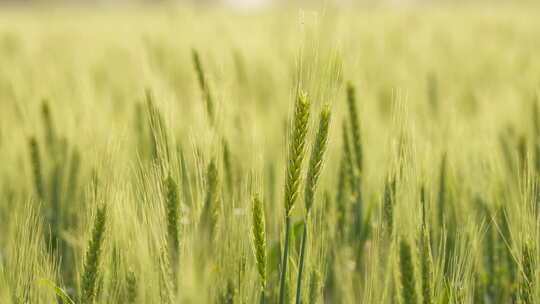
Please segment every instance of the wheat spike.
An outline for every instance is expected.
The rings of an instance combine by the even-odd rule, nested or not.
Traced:
[[[266,236],[265,219],[264,206],[261,200],[257,196],[253,198],[252,211],[252,239],[253,245],[257,268],[261,284],[261,298],[260,302],[264,303],[266,284],[267,284],[266,269],[267,262],[266,251]]]
[[[104,205],[98,208],[94,221],[91,238],[86,252],[84,269],[81,281],[82,282],[81,303],[84,304],[92,304],[96,293],[97,282],[99,273],[99,267],[105,231],[106,217],[106,206]]]
[[[307,134],[309,117],[309,111],[310,103],[306,93],[301,92],[296,101],[295,110],[293,120],[293,127],[289,143],[289,148],[288,163],[286,171],[285,196],[284,202],[285,208],[285,241],[281,268],[280,281],[280,285],[279,304],[283,304],[285,300],[285,293],[287,277],[287,270],[290,234],[290,216],[298,194],[298,189],[300,185],[300,175],[305,152],[305,139]]]

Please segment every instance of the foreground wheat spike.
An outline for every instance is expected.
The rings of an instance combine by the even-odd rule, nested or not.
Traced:
[[[354,157],[351,150],[349,133],[346,122],[345,120],[342,124],[342,166],[339,179],[343,178],[343,180],[338,181],[341,183],[339,191],[342,199],[338,203],[340,204],[339,209],[340,212],[339,217],[343,224],[339,229],[342,237],[349,237],[353,230],[349,228],[351,221],[352,214],[350,204],[351,200],[351,196],[356,196],[355,192],[359,190],[356,184],[356,171],[353,159]]]
[[[264,206],[261,200],[257,196],[253,199],[252,210],[252,239],[253,245],[257,268],[261,284],[260,303],[264,303],[265,299],[265,293],[267,280],[266,275],[267,256],[266,255],[266,236],[265,219]]]
[[[279,304],[283,304],[285,299],[285,293],[287,277],[287,271],[290,231],[290,216],[298,195],[298,189],[300,185],[300,175],[305,152],[305,140],[308,128],[309,114],[310,103],[306,94],[301,92],[296,101],[292,132],[290,135],[288,161],[286,172],[285,195],[284,201],[285,211],[285,241],[283,253],[283,257],[281,261]]]
[[[305,195],[305,203],[306,213],[309,214],[313,203],[319,177],[322,169],[324,156],[327,147],[328,135],[330,120],[330,113],[329,106],[325,105],[320,115],[318,131],[315,140],[311,153],[308,171],[306,180]]]
[[[329,106],[325,105],[320,115],[319,126],[313,147],[311,153],[305,188],[305,195],[304,199],[306,211],[304,222],[304,226],[301,244],[299,271],[297,282],[296,304],[300,304],[301,300],[301,290],[305,257],[305,251],[307,239],[307,232],[308,228],[310,211],[313,205],[315,192],[316,192],[318,181],[323,165],[323,160],[327,145],[330,120],[330,113]]]
[[[173,178],[169,175],[164,182],[165,186],[166,209],[167,229],[168,248],[170,264],[172,268],[173,282],[176,282],[176,276],[179,259],[179,249],[180,249],[178,228],[179,202],[177,189],[178,189],[177,185]]]
[[[207,183],[206,196],[204,208],[200,219],[212,239],[216,228],[219,211],[218,205],[219,195],[219,182],[217,168],[213,159],[208,166],[207,171]]]
[[[37,194],[40,199],[44,199],[44,189],[42,171],[42,167],[40,155],[39,146],[37,141],[35,137],[31,137],[29,141],[30,157],[32,168],[34,180],[34,184]]]
[[[350,216],[345,216],[344,220],[346,224],[350,225],[350,227],[345,227],[348,235],[347,236],[350,240],[354,240],[358,236],[366,237],[365,232],[363,229],[367,223],[364,219],[362,198],[361,179],[361,173],[357,166],[355,163],[355,156],[350,144],[350,136],[346,121],[344,121],[342,126],[343,134],[342,132],[343,140],[343,152],[345,168],[345,173],[350,192],[349,192],[351,203],[352,203],[348,209],[346,206],[346,213],[350,213]]]
[[[385,183],[384,189],[383,202],[383,219],[386,226],[385,227],[388,234],[393,234],[394,212],[394,208],[396,201],[396,178],[395,174],[391,174],[387,179]]]
[[[62,240],[60,237],[60,232],[64,223],[63,222],[62,212],[64,211],[61,203],[62,199],[61,194],[62,188],[63,173],[62,166],[58,163],[56,163],[53,168],[52,173],[50,177],[50,188],[49,192],[48,200],[50,204],[49,207],[53,215],[49,217],[50,230],[51,234],[51,249],[54,251],[58,250],[61,256],[62,254],[63,248]]]
[[[230,150],[229,145],[226,139],[223,139],[223,166],[225,178],[225,182],[230,196],[232,196],[234,187],[234,180],[233,169],[231,159],[231,154]]]
[[[213,100],[207,80],[200,58],[198,51],[193,48],[192,53],[193,62],[198,79],[199,85],[201,90],[203,94],[203,98],[206,106],[207,113],[212,124],[214,121],[214,109]]]
[[[402,289],[402,293],[403,303],[408,304],[414,304],[418,303],[415,284],[415,273],[411,250],[411,246],[409,244],[405,239],[401,239],[400,244],[400,250],[399,254],[401,279]]]
[[[355,88],[351,83],[347,83],[347,95],[348,109],[350,118],[352,139],[353,147],[355,153],[356,167],[360,174],[362,173],[363,169],[363,157],[361,140],[360,129],[360,124],[358,118],[358,112],[356,107],[356,103]]]
[[[41,113],[43,121],[43,124],[45,132],[45,141],[47,146],[48,152],[52,155],[54,155],[55,135],[55,133],[53,121],[49,106],[47,100],[43,100],[41,108]]]
[[[301,92],[296,102],[292,133],[290,138],[286,181],[285,188],[285,215],[290,216],[298,195],[298,190],[301,180],[300,175],[305,154],[305,141],[307,133],[309,117],[309,101],[307,95]]]
[[[81,301],[82,304],[89,304],[93,303],[96,290],[97,281],[99,273],[99,267],[102,247],[104,238],[106,219],[106,204],[98,208],[93,227],[92,234],[85,256],[85,262],[82,279]]]

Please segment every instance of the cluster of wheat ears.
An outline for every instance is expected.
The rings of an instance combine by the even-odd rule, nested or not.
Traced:
[[[213,59],[205,48],[189,48],[179,57],[172,50],[179,49],[158,33],[137,40],[144,52],[144,61],[137,49],[114,48],[122,30],[113,35],[87,38],[108,47],[92,46],[105,56],[86,51],[85,33],[101,31],[97,21],[91,31],[75,22],[67,32],[51,25],[46,34],[30,20],[24,32],[0,22],[0,59],[9,67],[0,73],[0,232],[0,303],[278,303],[425,303],[538,303],[540,296],[538,262],[540,238],[538,206],[540,199],[540,115],[538,96],[540,32],[525,12],[484,15],[486,27],[467,14],[463,17],[476,35],[494,37],[497,51],[484,44],[467,54],[476,39],[458,26],[454,15],[436,12],[429,23],[413,22],[405,13],[379,12],[363,25],[378,23],[382,41],[346,13],[325,16],[322,26],[309,26],[310,16],[303,16],[301,34],[268,21],[251,24],[266,38],[246,43],[247,50],[234,49],[229,63],[220,62],[229,52],[220,36],[208,44],[201,35],[198,45],[213,46],[220,55]],[[239,38],[250,34],[241,16],[231,24],[220,12],[194,13],[178,13],[191,23],[206,15],[218,29],[223,23],[236,29]],[[279,33],[300,39],[301,43],[263,51]],[[323,42],[334,34],[360,43],[334,47]],[[438,69],[414,70],[424,62],[440,65]],[[150,26],[131,29],[138,34],[154,28]],[[56,51],[66,56],[45,60]],[[77,35],[80,47],[67,43]],[[395,89],[402,82],[411,92]],[[418,55],[418,50],[426,50],[428,59]],[[357,68],[346,68],[361,57]],[[280,17],[289,27],[296,22]],[[411,34],[411,41],[400,37],[403,33]],[[213,27],[201,26],[201,34]],[[129,25],[137,22],[124,16]],[[159,16],[175,16],[170,11]],[[42,59],[38,65],[32,55]]]

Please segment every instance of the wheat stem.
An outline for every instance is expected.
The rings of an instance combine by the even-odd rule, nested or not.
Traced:
[[[283,256],[281,262],[280,286],[279,303],[283,304],[285,299],[285,291],[286,285],[285,287],[288,262],[289,241],[290,237],[290,222],[291,220],[289,216],[286,217],[285,230],[285,243],[284,247]]]
[[[307,239],[307,234],[308,224],[307,217],[304,222],[304,226],[303,231],[301,242],[301,249],[300,254],[299,271],[297,281],[296,303],[296,304],[300,304],[301,302],[301,289],[303,276],[305,259],[305,251]]]

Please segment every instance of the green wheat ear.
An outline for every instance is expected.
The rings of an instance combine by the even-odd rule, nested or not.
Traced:
[[[267,253],[266,236],[264,206],[261,200],[257,197],[253,198],[252,211],[252,225],[253,245],[255,256],[257,268],[259,275],[261,283],[261,298],[260,302],[264,303],[266,285],[267,283],[266,269],[267,261],[266,251]]]
[[[167,232],[168,246],[169,258],[172,269],[173,282],[176,282],[176,274],[179,261],[179,250],[180,246],[179,242],[178,223],[179,210],[178,187],[172,176],[169,175],[164,182],[165,190],[166,206]],[[175,288],[176,284],[174,284]]]
[[[323,159],[326,149],[328,138],[328,133],[330,121],[330,113],[329,106],[325,105],[320,115],[319,126],[311,154],[305,189],[305,204],[306,212],[304,220],[304,227],[302,236],[299,266],[299,271],[297,281],[296,303],[301,304],[301,299],[302,284],[306,247],[310,211],[312,207],[319,177],[322,169]]]
[[[528,162],[527,164],[528,142],[527,137],[524,135],[520,135],[518,140],[517,147],[518,156],[519,172],[521,174],[525,174],[526,171],[527,173],[528,166],[527,168]]]
[[[223,139],[223,166],[225,178],[225,182],[230,196],[232,196],[234,188],[234,177],[232,165],[231,154],[230,150],[229,145],[226,139]]]
[[[35,137],[31,137],[29,141],[30,158],[33,174],[34,180],[34,184],[37,194],[40,199],[44,199],[45,195],[44,190],[44,185],[43,181],[41,160],[38,142]]]
[[[81,300],[81,304],[92,304],[96,293],[96,287],[99,274],[99,270],[100,260],[104,237],[106,220],[106,206],[104,205],[98,208],[93,227],[92,234],[85,257],[85,262],[83,274],[81,281],[82,283]]]
[[[290,233],[290,217],[298,194],[298,190],[300,185],[302,164],[305,154],[305,143],[308,127],[310,103],[305,92],[301,92],[296,101],[295,110],[292,124],[293,126],[289,141],[289,147],[288,162],[286,170],[286,178],[284,195],[285,217],[285,242],[284,246],[280,277],[280,281],[279,304],[283,304],[286,297],[287,270]]]
[[[393,234],[394,212],[394,208],[396,201],[396,185],[397,183],[395,174],[391,174],[386,180],[384,188],[383,203],[383,219],[385,226],[385,228],[388,234]]]
[[[51,114],[49,105],[47,100],[43,100],[42,102],[41,109],[41,115],[43,120],[43,124],[45,132],[45,140],[47,147],[48,151],[52,156],[54,152],[55,142],[56,140],[55,135],[55,131],[52,116]]]
[[[215,122],[214,121],[214,108],[213,99],[207,80],[200,58],[199,54],[197,50],[193,49],[192,52],[192,58],[195,69],[197,75],[200,88],[203,94],[203,99],[205,103],[207,113],[211,123]]]
[[[328,105],[325,105],[320,115],[318,132],[315,139],[315,143],[311,152],[309,167],[307,175],[305,193],[305,206],[308,214],[311,209],[314,200],[314,196],[321,171],[323,163],[323,158],[327,147],[329,126],[331,114]]]
[[[362,146],[360,125],[356,102],[355,87],[349,82],[346,89],[347,95],[347,102],[349,115],[353,153],[351,153],[350,161],[351,163],[351,185],[352,193],[354,198],[351,210],[351,214],[353,214],[352,231],[351,229],[353,239],[357,235],[361,235],[366,233],[362,230],[366,223],[364,220],[363,209],[362,179],[363,169],[363,155]],[[352,157],[354,153],[354,158]]]
[[[348,110],[350,118],[352,139],[353,147],[355,153],[356,167],[360,174],[362,173],[363,169],[363,157],[361,141],[360,125],[358,117],[358,113],[356,105],[355,87],[351,83],[347,83],[347,96]]]
[[[209,234],[211,239],[214,235],[215,231],[219,214],[219,208],[218,204],[219,198],[219,180],[217,168],[214,160],[211,160],[210,164],[208,165],[206,177],[206,197],[200,221],[201,221],[204,227]]]
[[[289,145],[289,152],[287,170],[287,178],[285,186],[285,215],[289,217],[296,201],[301,180],[300,175],[305,154],[305,141],[307,133],[309,117],[309,111],[310,103],[306,93],[301,92],[297,99],[293,121],[293,127]]]
[[[399,255],[402,291],[403,304],[414,304],[418,303],[415,284],[415,276],[414,263],[412,258],[411,247],[405,239],[401,239],[400,246]]]
[[[359,191],[357,184],[356,171],[353,159],[354,156],[350,146],[350,137],[346,122],[344,121],[342,125],[342,156],[339,180],[338,188],[338,193],[339,213],[340,211],[339,218],[344,224],[340,226],[339,230],[342,237],[349,237],[349,235],[355,232],[347,227],[351,224],[352,214],[350,204],[352,197],[358,197],[356,193]]]

